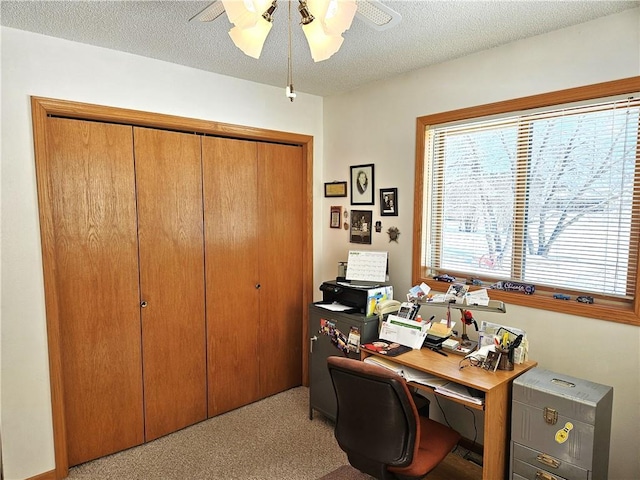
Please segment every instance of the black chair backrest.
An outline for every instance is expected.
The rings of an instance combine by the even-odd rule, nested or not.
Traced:
[[[412,462],[416,439],[419,434],[417,412],[406,383],[400,376],[389,370],[379,366],[342,357],[328,357],[328,365],[337,399],[337,413],[335,436],[340,446],[351,458],[352,454],[386,466],[407,466]]]

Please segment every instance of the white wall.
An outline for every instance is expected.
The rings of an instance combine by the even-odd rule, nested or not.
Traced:
[[[304,134],[314,136],[314,178],[321,178],[322,140],[322,97],[300,94],[292,104],[281,89],[212,74],[163,62],[2,27],[2,253],[2,430],[4,473],[6,479],[26,478],[54,469],[54,463],[46,329],[34,159],[29,96],[33,95],[141,110]],[[320,239],[322,232],[319,226],[313,236]],[[316,194],[320,199],[322,187],[318,185]]]
[[[54,468],[44,301],[29,96],[36,95],[314,135],[315,220],[314,239],[315,286],[336,275],[337,264],[350,248],[347,231],[328,229],[329,205],[342,205],[350,209],[347,199],[322,199],[322,182],[348,179],[350,164],[376,163],[376,187],[399,187],[399,217],[381,217],[384,231],[393,224],[401,230],[399,244],[389,243],[385,233],[375,234],[372,249],[391,251],[391,279],[399,295],[410,287],[411,242],[416,116],[640,74],[640,15],[638,9],[533,39],[522,41],[375,84],[347,95],[323,99],[299,93],[293,104],[284,98],[282,89],[236,80],[162,62],[1,27],[2,95],[2,204],[2,287],[1,391],[4,474],[6,479],[24,479]],[[640,377],[640,328],[510,306],[502,322],[528,330],[532,342],[531,355],[548,369],[615,386],[610,480],[640,479]],[[603,339],[614,339],[619,349],[612,352]],[[479,318],[499,321],[491,316]]]
[[[326,98],[324,122],[325,147],[324,181],[349,179],[349,164],[375,163],[375,187],[399,187],[399,217],[379,217],[379,199],[374,207],[374,222],[381,219],[384,233],[376,234],[370,249],[390,251],[390,276],[397,297],[404,296],[411,285],[411,266],[416,117],[434,113],[573,87],[640,75],[640,8],[577,26],[510,44],[411,73],[394,79],[373,84],[348,94]],[[498,322],[527,330],[531,343],[530,354],[541,366],[558,372],[614,387],[614,405],[609,468],[611,480],[632,480],[640,477],[640,328],[620,324],[508,305],[506,315],[477,314],[478,319]],[[328,229],[329,205],[339,205],[351,209],[347,199],[323,199],[324,241],[321,248],[323,279],[335,278],[338,261],[345,260],[348,249],[363,247],[348,243],[348,231]],[[473,436],[469,413],[461,409],[450,415],[453,424],[467,436]],[[385,230],[391,225],[399,227],[401,233],[399,243],[389,243]]]

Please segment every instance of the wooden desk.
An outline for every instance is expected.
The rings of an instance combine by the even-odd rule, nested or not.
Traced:
[[[362,349],[362,358],[372,355],[379,355],[389,360],[485,392],[484,406],[442,395],[442,397],[474,409],[484,411],[483,466],[483,480],[496,480],[506,478],[509,444],[509,437],[511,414],[511,391],[512,381],[518,376],[537,365],[537,362],[529,361],[515,366],[514,370],[490,372],[477,367],[466,367],[461,370],[459,367],[462,356],[450,354],[446,357],[427,349],[414,350],[395,357],[389,357]],[[408,382],[412,386],[439,395],[433,388],[418,383]]]

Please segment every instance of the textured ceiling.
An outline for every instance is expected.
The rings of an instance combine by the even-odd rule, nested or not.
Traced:
[[[548,32],[640,6],[640,1],[526,1],[413,1],[381,0],[388,6],[400,14],[402,19],[398,25],[383,31],[374,30],[356,16],[352,26],[344,35],[344,44],[338,53],[324,62],[314,63],[298,24],[297,1],[292,5],[294,84],[297,91],[325,96],[349,91],[365,84],[528,37]],[[234,46],[227,33],[231,25],[224,14],[212,22],[207,23],[188,20],[212,2],[197,1],[1,1],[0,24],[6,26],[149,57],[265,84],[284,87],[287,82],[287,47],[288,1],[281,0],[274,16],[274,25],[259,60],[246,56]]]

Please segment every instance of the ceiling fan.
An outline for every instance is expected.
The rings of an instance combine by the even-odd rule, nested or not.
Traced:
[[[392,27],[398,23],[401,18],[399,14],[377,0],[356,0],[357,7],[356,15],[363,21],[373,28],[380,30],[384,30]],[[225,12],[224,5],[221,0],[215,0],[202,10],[188,20],[191,21],[211,22],[217,18]]]
[[[341,34],[349,28],[355,16],[373,28],[379,30],[384,30],[392,27],[400,22],[401,18],[399,14],[377,0],[298,0],[298,11],[301,17],[300,23],[308,43],[312,57],[315,62],[326,60],[339,50],[344,40]],[[229,21],[235,26],[228,32],[235,45],[247,55],[259,59],[264,43],[272,27],[274,13],[278,7],[278,0],[216,0],[192,17],[189,21],[212,22],[226,12]],[[289,31],[288,84],[286,88],[286,95],[292,102],[296,95],[293,90],[291,48],[291,13],[293,0],[280,0],[287,3],[289,12],[288,27]]]
[[[299,0],[298,9],[302,17],[301,22],[303,28],[309,25],[319,14],[323,17],[335,11],[348,4],[352,4],[355,15],[367,25],[378,30],[385,30],[394,26],[400,22],[402,16],[377,0]],[[230,21],[238,27],[247,29],[247,17],[251,18],[250,26],[252,30],[259,29],[255,22],[259,20],[263,25],[265,30],[264,39],[270,28],[273,14],[278,5],[278,0],[215,0],[188,21],[212,22],[222,15],[226,11]],[[247,54],[259,58],[259,51],[257,56],[247,52],[234,38],[234,34],[230,32],[235,44]],[[353,15],[352,13],[349,20],[345,20],[346,28],[343,27],[340,33],[349,28]],[[239,20],[242,25],[238,24],[238,17],[244,17]],[[309,34],[304,30],[310,43]],[[315,61],[324,60],[328,57],[324,58]],[[254,35],[252,41],[256,41]]]

